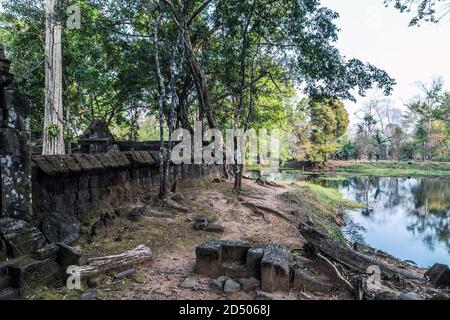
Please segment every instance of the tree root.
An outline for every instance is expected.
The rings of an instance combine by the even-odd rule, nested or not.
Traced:
[[[250,208],[254,210],[255,208],[259,210],[266,211],[270,213],[274,214],[279,217],[289,222],[294,222],[291,218],[280,212],[274,209],[248,202],[243,202],[242,205],[243,205]]]

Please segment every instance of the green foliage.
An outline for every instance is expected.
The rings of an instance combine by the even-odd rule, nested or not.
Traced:
[[[349,119],[348,114],[342,102],[334,98],[326,97],[322,97],[309,100],[307,108],[309,123],[308,127],[310,132],[307,140],[300,140],[306,151],[306,156],[309,161],[319,164],[323,164],[331,154],[338,150],[339,146],[337,140],[346,133],[349,125]]]
[[[388,94],[395,82],[386,72],[356,59],[348,60],[334,47],[339,31],[335,23],[338,13],[321,6],[320,1],[262,0],[253,2],[236,0],[225,1],[213,0],[201,11],[203,0],[167,2],[159,8],[163,16],[160,33],[161,43],[161,69],[165,84],[168,88],[172,77],[179,103],[178,108],[186,109],[187,120],[190,125],[202,115],[192,69],[186,55],[177,56],[176,67],[171,66],[170,56],[177,44],[179,31],[171,10],[189,17],[198,12],[190,22],[187,30],[199,68],[205,77],[209,91],[210,107],[221,129],[228,128],[234,125],[259,129],[282,128],[287,136],[295,125],[290,117],[293,101],[301,87],[302,93],[314,99],[325,96],[354,100],[353,89],[362,94],[375,86]],[[63,98],[66,138],[72,140],[72,135],[78,134],[95,118],[107,121],[118,138],[133,140],[156,137],[153,131],[142,127],[142,119],[157,114],[157,102],[158,82],[155,74],[153,33],[156,17],[155,2],[139,0],[65,0],[60,2],[60,19],[66,21],[65,9],[69,3],[80,6],[82,13],[81,30],[63,28]],[[32,103],[32,129],[37,138],[42,131],[44,102],[44,0],[1,0],[3,5],[1,39],[6,44],[8,57],[14,62],[13,71],[16,76],[15,88],[29,95]],[[315,161],[322,162],[336,148],[335,139],[346,130],[345,111],[339,105],[334,111],[327,110],[323,116],[317,109],[313,118],[331,119],[336,116],[338,121],[322,127],[319,119],[311,127],[311,143],[319,145],[310,152]],[[164,112],[166,121],[172,92],[164,100]],[[287,157],[289,149],[285,148],[282,153]],[[179,121],[177,126],[187,126]],[[169,11],[169,2],[174,6]]]
[[[416,154],[417,154],[418,147],[417,142],[413,141],[407,141],[401,145],[400,154],[400,159],[403,160],[412,160],[414,159]]]
[[[355,149],[355,143],[350,140],[346,136],[337,141],[339,146],[336,152],[334,153],[333,158],[343,160],[347,160],[351,159],[354,155]]]
[[[54,137],[58,135],[59,129],[58,125],[54,124],[50,124],[48,125],[47,125],[45,129],[50,135]]]

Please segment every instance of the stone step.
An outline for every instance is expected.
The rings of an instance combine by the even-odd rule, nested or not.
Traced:
[[[0,276],[0,291],[4,290],[10,287],[12,282],[10,277],[8,276]]]
[[[0,291],[0,300],[14,300],[19,298],[19,294],[18,289],[9,288],[2,291]]]

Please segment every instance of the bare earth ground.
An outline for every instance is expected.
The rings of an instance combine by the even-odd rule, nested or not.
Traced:
[[[240,292],[228,295],[217,294],[208,288],[210,278],[201,276],[194,273],[196,246],[209,239],[226,240],[242,240],[262,244],[272,243],[284,246],[291,250],[302,248],[303,242],[296,228],[297,222],[291,212],[298,207],[281,199],[281,194],[295,187],[288,186],[280,187],[261,186],[253,181],[243,180],[243,192],[238,196],[232,193],[233,186],[231,181],[222,180],[217,183],[205,182],[195,185],[180,187],[177,194],[181,195],[183,207],[191,209],[189,213],[182,212],[165,207],[161,208],[155,199],[144,194],[136,195],[135,203],[138,207],[143,205],[148,208],[143,216],[136,222],[123,217],[116,218],[105,228],[100,230],[90,243],[80,243],[85,257],[91,257],[119,253],[133,248],[140,244],[148,245],[154,251],[152,260],[137,267],[137,272],[132,278],[117,282],[111,281],[111,274],[102,276],[96,279],[95,291],[97,299],[214,299],[255,299],[255,293]],[[207,217],[209,221],[218,223],[224,227],[224,233],[211,233],[193,230],[192,224],[197,216]],[[268,207],[284,213],[294,221],[290,222],[272,213],[264,211],[264,217],[255,213],[252,209],[242,204],[248,202]],[[323,296],[297,292],[279,293],[279,297],[285,299],[337,299],[343,296]],[[61,289],[54,298],[73,299],[78,297]],[[195,287],[186,289],[181,285],[187,277],[194,279]],[[120,216],[120,211],[114,215]]]
[[[136,207],[145,208],[145,212],[137,220],[128,218],[130,206],[115,209],[105,208],[105,214],[108,218],[107,226],[95,231],[95,235],[91,240],[80,243],[84,256],[88,258],[120,253],[142,244],[151,248],[153,255],[151,260],[136,267],[136,272],[133,276],[114,283],[111,276],[118,272],[99,276],[81,291],[77,292],[58,289],[54,292],[50,290],[29,298],[62,299],[78,299],[88,292],[94,292],[96,299],[171,299],[204,300],[227,299],[235,300],[255,298],[255,292],[248,293],[240,292],[228,295],[221,295],[209,289],[209,278],[194,273],[195,259],[195,247],[207,240],[242,240],[262,244],[272,243],[284,246],[290,250],[302,249],[304,241],[296,229],[299,221],[310,214],[307,206],[300,207],[282,199],[281,194],[299,188],[295,184],[280,186],[263,186],[253,181],[243,179],[243,192],[238,196],[232,193],[232,181],[219,180],[214,183],[202,180],[177,189],[177,206],[161,206],[158,200],[143,191],[136,193],[134,201]],[[344,289],[326,294],[292,291],[288,293],[278,293],[278,298],[295,300],[314,299],[352,299],[351,295]],[[195,218],[200,216],[223,226],[224,233],[213,233],[202,231],[195,231],[192,226]],[[283,213],[289,219],[284,219],[276,214],[263,210],[263,216],[258,214],[244,203],[255,203]],[[191,286],[186,287],[181,284],[188,278],[194,279]],[[299,210],[300,216],[294,217],[292,210]],[[87,225],[86,235],[93,232]]]
[[[143,277],[142,282],[113,295],[114,298],[123,299],[245,299],[254,299],[254,293],[249,294],[242,292],[226,296],[222,296],[208,289],[209,278],[196,275],[193,271],[195,263],[195,247],[210,238],[222,240],[244,240],[256,243],[275,243],[291,248],[301,247],[300,238],[295,225],[275,215],[265,214],[267,222],[261,216],[257,216],[252,210],[240,204],[242,202],[257,202],[261,205],[267,206],[283,212],[289,212],[293,210],[292,206],[282,201],[279,197],[287,189],[263,187],[247,180],[244,184],[244,192],[238,197],[230,193],[233,184],[226,182],[211,185],[207,190],[199,190],[194,192],[187,190],[180,190],[181,194],[190,197],[192,213],[185,215],[185,221],[194,218],[198,212],[208,212],[209,217],[224,227],[224,232],[220,234],[210,234],[200,231],[193,231],[191,223],[187,222],[180,226],[186,233],[190,234],[189,239],[181,239],[173,246],[169,245],[158,250],[159,252],[149,264],[141,266],[139,271]],[[187,277],[192,277],[198,282],[194,289],[184,288],[180,286]],[[297,295],[292,293],[283,297],[296,299]]]

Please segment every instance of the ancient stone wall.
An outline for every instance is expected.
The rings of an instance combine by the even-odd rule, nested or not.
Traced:
[[[67,266],[65,262],[65,244],[70,244],[80,237],[82,226],[96,220],[106,210],[113,210],[115,206],[123,206],[139,200],[138,196],[143,194],[150,196],[158,194],[159,180],[159,168],[158,153],[152,150],[119,152],[112,144],[112,136],[93,132],[102,125],[92,126],[83,138],[87,153],[107,151],[113,152],[93,154],[80,154],[57,156],[31,156],[29,121],[29,102],[25,95],[7,89],[13,79],[10,69],[10,61],[5,58],[3,47],[0,43],[0,299],[23,295],[40,284],[47,285],[62,284]],[[222,166],[183,165],[170,167],[169,184],[178,181],[188,183],[195,179],[210,175],[221,175]]]
[[[39,227],[49,242],[58,242],[71,243],[79,236],[81,224],[88,224],[90,219],[99,216],[102,211],[125,205],[130,202],[135,201],[135,195],[143,191],[147,194],[157,195],[159,186],[159,172],[158,153],[153,151],[129,151],[97,154],[81,154],[58,156],[36,156],[32,157],[33,224]],[[172,166],[169,175],[171,181],[189,182],[193,179],[211,175],[218,176],[221,172],[221,167],[216,166],[183,165]]]
[[[10,61],[5,59],[3,48],[0,44],[0,218],[11,218],[25,220],[29,217],[31,198],[31,184],[29,132],[28,128],[29,116],[29,103],[27,98],[23,95],[5,88],[13,81],[13,76],[9,73]]]

